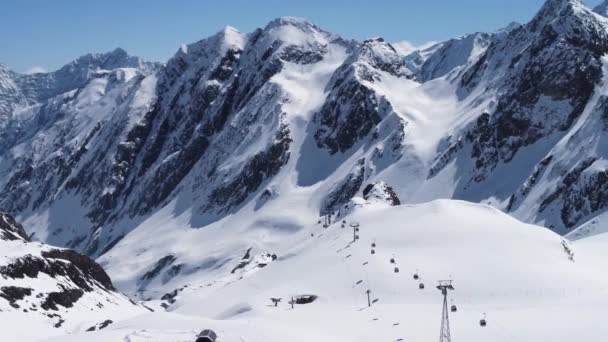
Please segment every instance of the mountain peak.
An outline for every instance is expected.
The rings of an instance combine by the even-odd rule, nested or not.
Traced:
[[[128,55],[127,51],[120,47],[118,47],[113,50],[107,53],[106,54],[106,55],[117,56],[126,56]]]
[[[269,29],[282,26],[292,26],[300,28],[304,28],[317,27],[305,18],[300,17],[284,16],[285,17],[280,17],[270,21],[266,27],[266,29]]]
[[[217,50],[222,54],[227,50],[233,48],[238,49],[242,49],[245,44],[247,35],[241,32],[237,29],[231,26],[226,26],[215,34],[209,37],[190,44],[181,44],[175,56],[182,56],[178,58],[182,58],[187,55],[200,56],[203,51],[210,50]]]
[[[129,55],[124,49],[118,47],[111,51],[103,53],[89,53],[79,57],[64,67],[73,68],[102,69],[111,70],[120,67],[142,67],[144,63],[139,57]]]
[[[530,22],[527,26],[532,32],[537,32],[542,30],[548,26],[552,26],[554,31],[559,34],[561,33],[578,34],[579,31],[598,30],[603,30],[603,25],[599,23],[598,18],[581,0],[547,0],[540,10]]]
[[[245,43],[246,35],[241,32],[237,29],[231,26],[226,26],[223,30],[218,33],[218,35],[222,40],[224,45],[229,47],[233,46],[242,49]]]
[[[410,72],[406,67],[401,54],[389,43],[382,38],[377,37],[364,40],[347,60],[347,63],[361,65],[361,63],[368,65],[375,69],[384,71],[395,76],[410,76]]]
[[[306,46],[310,47],[314,46],[318,47],[340,39],[339,36],[326,31],[304,18],[296,17],[280,17],[271,21],[262,29],[255,32],[253,36],[259,36],[258,38],[251,38],[256,42],[260,36],[266,50],[274,44],[279,44],[285,46],[293,45],[294,46]],[[279,46],[275,45],[273,49]]]
[[[225,34],[238,33],[242,33],[238,29],[232,26],[228,25],[224,27],[224,28],[221,32]]]
[[[544,6],[550,5],[548,6],[562,6],[577,5],[581,5],[583,4],[581,0],[546,0]]]
[[[580,0],[547,0],[542,7],[536,17],[542,16],[546,19],[550,20],[555,17],[561,15],[563,11],[567,9],[580,8],[587,8]]]

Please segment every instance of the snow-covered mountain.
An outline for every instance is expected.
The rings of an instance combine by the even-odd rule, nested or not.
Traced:
[[[55,72],[9,78],[3,88],[12,109],[0,140],[2,148],[0,206],[35,228],[35,238],[95,255],[104,254],[149,216],[169,205],[176,206],[174,217],[187,213],[191,227],[202,227],[239,212],[252,203],[258,210],[269,200],[288,201],[303,189],[319,200],[305,205],[318,213],[337,209],[370,183],[386,181],[405,202],[421,202],[437,198],[455,198],[491,204],[519,218],[564,233],[605,211],[601,144],[603,55],[608,46],[605,20],[576,0],[552,0],[526,25],[513,24],[492,34],[478,33],[451,40],[405,56],[380,38],[358,42],[345,40],[299,18],[280,18],[247,35],[229,27],[212,37],[182,47],[162,68],[117,50],[110,53],[84,56]]]
[[[0,213],[0,248],[2,252],[0,263],[0,309],[6,322],[18,321],[18,325],[12,327],[20,335],[26,331],[22,328],[23,321],[28,320],[53,334],[59,334],[72,331],[87,323],[94,327],[96,324],[148,312],[144,306],[137,304],[115,289],[110,279],[101,266],[88,257],[66,249],[55,248],[41,243],[30,241],[23,228],[11,216]],[[11,335],[11,324],[5,324],[3,328],[3,336],[7,337]],[[29,334],[40,337],[42,333],[35,329]]]
[[[10,74],[21,93],[23,93],[29,104],[35,104],[49,99],[56,96],[82,87],[92,78],[94,73],[100,70],[113,70],[117,68],[136,68],[151,72],[159,68],[160,64],[143,61],[141,58],[129,55],[122,49],[118,48],[108,53],[95,53],[84,55],[55,71],[47,73],[21,74],[12,72]]]
[[[548,0],[530,22],[489,33],[474,33],[406,54],[381,38],[355,41],[336,36],[302,18],[282,17],[248,34],[229,26],[213,36],[181,47],[165,65],[144,62],[120,50],[81,58],[50,74],[20,75],[0,66],[0,208],[22,220],[33,240],[70,248],[97,258],[121,290],[142,299],[159,300],[169,310],[191,285],[214,295],[244,279],[300,254],[304,236],[309,237],[314,222],[329,214],[332,220],[350,219],[361,208],[377,202],[406,205],[442,199],[456,199],[490,205],[522,221],[577,239],[591,235],[608,211],[606,131],[608,20],[576,0]],[[535,228],[512,220],[513,234]],[[546,231],[562,250],[571,247],[552,232]],[[311,255],[325,253],[315,248],[296,269],[310,262]],[[247,308],[235,302],[234,313]],[[417,213],[402,213],[411,220]]]

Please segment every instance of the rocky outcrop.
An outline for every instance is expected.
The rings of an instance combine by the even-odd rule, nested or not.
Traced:
[[[372,83],[380,81],[382,72],[396,77],[412,77],[403,60],[392,46],[381,39],[366,40],[356,50],[350,58],[346,60],[342,66],[336,70],[328,87],[330,93],[326,102],[315,116],[314,120],[319,124],[314,135],[318,147],[327,149],[329,153],[346,152],[359,142],[367,138],[375,127],[388,115],[393,112],[390,102],[373,90],[367,83]]]
[[[18,240],[29,241],[29,238],[26,233],[22,225],[16,222],[13,217],[9,215],[4,213],[0,213],[0,240]]]
[[[391,206],[397,206],[401,204],[401,202],[398,197],[393,188],[386,183],[381,181],[375,183],[367,185],[363,190],[363,198],[369,202],[376,202],[385,203]]]
[[[505,75],[498,82],[505,83],[505,95],[500,97],[494,113],[480,117],[476,126],[468,136],[474,146],[472,156],[476,161],[477,170],[475,180],[479,182],[501,162],[507,163],[513,159],[519,150],[553,134],[566,131],[581,114],[602,76],[602,63],[600,59],[608,50],[608,35],[604,26],[593,16],[580,13],[582,5],[572,1],[552,0],[547,2],[536,17],[527,25],[511,32],[505,39],[493,42],[478,63],[468,71],[462,81],[464,87],[481,82],[487,73]]]
[[[357,164],[343,180],[334,186],[330,193],[324,198],[320,215],[326,215],[329,213],[334,211],[350,201],[359,191],[365,179],[365,159],[360,159]]]
[[[414,72],[416,79],[425,82],[438,78],[443,77],[454,71],[457,71],[471,63],[475,62],[479,55],[483,54],[498,33],[491,34],[487,33],[478,32],[433,45],[421,51],[416,51],[405,58],[406,63],[410,69]]]
[[[102,310],[105,306],[109,310],[128,310],[139,311],[139,306],[116,291],[110,279],[101,266],[88,257],[70,250],[54,248],[43,244],[29,241],[21,226],[6,214],[0,214],[0,247],[5,257],[0,263],[0,310],[5,311],[9,310],[28,311],[56,318],[50,323],[59,328],[65,321],[63,314],[68,310]],[[76,309],[76,303],[80,304]]]

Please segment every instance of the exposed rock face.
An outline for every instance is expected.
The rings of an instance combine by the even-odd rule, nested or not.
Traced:
[[[567,131],[581,114],[592,95],[595,86],[602,78],[601,58],[608,50],[608,35],[602,23],[592,16],[578,14],[579,7],[575,2],[559,0],[547,2],[535,19],[527,25],[510,33],[505,39],[493,43],[477,64],[465,76],[462,82],[465,87],[480,82],[484,74],[504,75],[497,81],[504,84],[506,94],[501,96],[494,114],[480,117],[469,137],[473,143],[473,154],[478,170],[475,181],[486,179],[484,174],[495,168],[499,162],[510,162],[521,148],[530,145],[552,134]]]
[[[439,43],[429,47],[422,51],[417,51],[407,56],[405,60],[407,65],[415,74],[415,79],[425,82],[445,76],[452,72],[457,71],[468,64],[475,61],[479,56],[484,53],[492,41],[499,34],[479,33],[474,33],[458,38]]]
[[[76,283],[80,283],[82,287],[87,287],[86,282],[87,278],[95,281],[107,290],[114,290],[110,277],[105,272],[101,266],[87,256],[78,253],[72,250],[65,250],[53,249],[51,250],[42,252],[42,256],[48,259],[55,259],[67,261],[73,265],[83,274],[84,278],[76,279],[72,279]]]
[[[158,260],[154,266],[148,271],[143,275],[139,281],[139,291],[144,291],[147,285],[161,274],[162,271],[166,271],[165,274],[172,272],[176,272],[168,268],[178,259],[173,255],[167,255]],[[176,271],[179,272],[179,269]]]
[[[473,192],[491,188],[508,172],[522,180],[513,180],[512,185],[500,188],[506,198],[504,209],[523,219],[542,222],[555,231],[565,233],[606,209],[603,199],[605,191],[602,186],[596,186],[594,191],[588,190],[605,171],[600,160],[605,158],[605,152],[597,147],[605,137],[604,128],[605,99],[597,94],[605,76],[603,56],[608,52],[607,22],[576,0],[552,0],[547,2],[531,22],[494,37],[488,48],[476,62],[462,72],[459,78],[462,97],[483,97],[478,91],[496,92],[494,102],[470,123],[462,136],[440,154],[428,175],[431,179],[442,172],[443,168],[454,162],[464,165],[464,158],[472,157],[471,177],[460,181],[458,197],[468,198]],[[597,160],[592,172],[582,172]],[[583,146],[575,153],[576,141]]]
[[[27,99],[17,84],[14,79],[14,73],[6,66],[0,63],[0,128],[4,128],[9,120],[14,109],[20,106],[27,104]]]
[[[403,60],[391,45],[379,39],[364,41],[334,74],[328,86],[330,93],[329,99],[315,116],[315,120],[319,125],[314,136],[319,147],[328,149],[330,153],[345,152],[352,148],[356,143],[366,138],[381,121],[392,112],[392,106],[386,99],[375,92],[367,83],[373,83],[381,79],[380,71],[384,72],[396,77],[411,77],[411,72],[407,69]]]
[[[16,302],[25,298],[26,297],[31,295],[33,289],[29,288],[12,286],[2,286],[0,290],[1,291],[0,296],[8,301],[13,308],[19,308],[19,306]]]
[[[597,161],[593,159],[588,159],[579,164],[564,177],[561,183],[550,193],[545,198],[540,207],[541,212],[553,205],[559,208],[561,220],[565,224],[567,228],[573,228],[590,217],[591,214],[596,213],[608,207],[608,176],[607,172],[608,166],[604,161]]]
[[[22,225],[16,222],[14,218],[9,215],[4,213],[0,213],[0,240],[17,240],[30,241]]]
[[[53,206],[57,198],[76,198],[77,212],[84,222],[91,222],[88,227],[51,227],[49,242],[72,247],[91,255],[100,255],[111,249],[128,231],[114,231],[108,226],[125,219],[148,215],[179,195],[192,197],[197,206],[195,213],[218,218],[238,209],[264,187],[290,160],[292,139],[290,125],[281,107],[285,100],[284,90],[270,80],[287,64],[304,66],[321,62],[331,46],[347,48],[349,44],[302,19],[281,18],[247,36],[229,27],[212,37],[181,48],[162,70],[153,75],[136,69],[130,77],[116,77],[117,70],[101,75],[78,93],[53,98],[37,109],[33,116],[46,116],[85,100],[79,96],[89,91],[99,91],[113,112],[95,124],[73,120],[82,115],[76,108],[59,117],[54,117],[47,127],[33,138],[37,146],[32,153],[9,158],[18,171],[8,173],[5,183],[0,182],[0,208],[13,213],[20,213],[27,209],[42,210]],[[41,158],[45,153],[53,154],[54,149],[47,146],[62,146],[61,151],[50,158]],[[229,163],[234,150],[245,156],[236,163]],[[305,41],[293,40],[293,30],[309,37]],[[8,151],[17,140],[5,141]],[[110,89],[109,82],[118,79]]]
[[[75,304],[79,303],[79,310],[103,310],[105,305],[109,315],[113,310],[139,311],[141,309],[126,297],[115,290],[110,279],[101,266],[88,257],[70,250],[58,249],[38,243],[29,241],[21,226],[6,214],[0,214],[0,248],[2,255],[0,262],[0,310],[30,311],[53,318],[50,323],[57,327],[61,326],[65,321],[63,315],[71,309],[76,310]]]
[[[368,184],[363,190],[363,198],[370,202],[379,202],[388,204],[392,206],[397,206],[401,204],[401,202],[398,197],[393,188],[384,182],[380,181],[372,184]]]
[[[365,178],[365,160],[361,159],[348,175],[348,176],[339,183],[333,187],[332,191],[327,196],[324,200],[320,215],[325,215],[337,209],[351,200],[359,191]]]
[[[113,70],[119,68],[135,68],[152,72],[161,66],[157,63],[145,62],[141,58],[129,55],[125,50],[118,48],[110,52],[102,53],[88,54],[80,57],[56,71],[48,73],[22,74],[14,74],[15,81],[30,103],[34,103],[46,100],[56,96],[82,87],[93,78],[96,72],[107,70]]]

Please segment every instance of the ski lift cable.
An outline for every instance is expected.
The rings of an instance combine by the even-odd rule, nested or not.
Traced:
[[[493,317],[491,318],[492,325],[498,327],[501,335],[509,341],[518,341],[509,331],[506,326],[501,323],[501,321]],[[483,313],[479,310],[474,308],[475,306],[469,301],[463,297],[458,297],[457,300],[466,304],[467,305],[459,305],[463,310],[476,312],[477,313]],[[385,321],[384,316],[378,306],[374,305],[373,304],[370,311],[374,311],[383,321]],[[371,283],[370,278],[365,266],[363,266],[366,282],[366,283],[370,288],[374,288]],[[348,260],[340,259],[345,263],[352,280],[354,278],[350,269]],[[601,287],[600,291],[604,292],[607,288]],[[567,288],[561,288],[562,291],[567,291]],[[417,269],[415,274],[419,274],[419,270]],[[373,243],[376,243],[376,239],[373,239]],[[393,253],[393,258],[396,262],[396,259]],[[356,294],[353,293],[353,297],[357,297]]]
[[[389,317],[392,315],[387,314],[387,312],[381,309],[381,305],[372,305],[372,310],[377,313],[378,316],[380,316],[387,326],[391,329],[393,329],[395,325],[394,324],[395,322],[385,319],[385,317]],[[366,281],[370,288],[374,288],[373,284],[371,282],[369,274],[366,267],[364,266],[363,265],[363,269]],[[405,327],[400,324],[399,325],[401,329],[405,329]],[[402,333],[400,336],[403,335]],[[358,257],[360,257],[359,254]],[[393,292],[392,289],[391,292]]]
[[[354,262],[358,262],[357,267],[363,267],[363,271],[365,279],[365,283],[368,287],[368,289],[374,288],[369,276],[369,274],[365,266],[361,266],[361,262],[363,262],[358,253],[354,253],[356,249],[356,247],[353,251],[353,258],[348,260],[341,259],[344,263],[350,276],[352,281],[356,281],[350,266],[351,261]],[[369,309],[370,313],[371,312],[380,319],[383,323],[389,321],[385,319],[384,313],[380,311],[377,305],[372,305]],[[357,296],[353,294],[353,298]]]
[[[345,259],[341,256],[338,256],[343,264],[350,278],[350,284],[355,284],[360,278],[355,277],[351,266],[351,262],[358,262],[357,267],[363,267],[363,272],[365,283],[368,287],[368,289],[374,289],[373,285],[366,267],[361,253],[358,253],[358,246],[352,246],[353,250],[351,259]],[[390,329],[394,329],[395,326],[393,321],[386,319],[386,317],[391,317],[385,311],[381,309],[379,305],[372,305],[368,308],[372,318],[379,318],[382,322],[379,323],[382,325],[386,325]],[[352,300],[356,308],[359,297],[354,290],[352,293]],[[399,324],[399,329],[394,332],[398,333],[400,339],[404,335],[405,331],[397,331],[405,329],[404,325]],[[376,241],[374,238],[374,244]],[[360,246],[366,245],[364,244]]]
[[[376,305],[372,305],[372,306],[368,308],[370,312],[373,312],[372,316],[375,316],[379,318],[382,322],[386,321],[383,314],[378,310]],[[374,288],[373,287],[370,282],[369,277],[366,272],[364,272],[365,280],[364,284],[368,285],[368,289]],[[347,260],[343,260],[346,265],[346,266],[351,277],[351,279],[355,280],[354,279],[349,263],[351,263]],[[357,297],[356,296],[353,292],[353,297]],[[365,266],[361,266],[359,267],[364,267],[364,271],[365,270]]]
[[[345,260],[344,258],[340,257],[340,259],[343,263],[349,275],[352,284],[358,281],[354,275],[354,274],[350,266],[350,261],[355,259],[354,258],[350,260]],[[370,311],[372,311],[384,321],[384,318],[376,309],[373,305],[370,307]],[[356,292],[352,292],[353,302],[356,308],[358,300],[356,299],[360,298],[354,293]],[[369,286],[370,286],[369,276],[365,272],[366,281],[365,279],[365,284]]]

